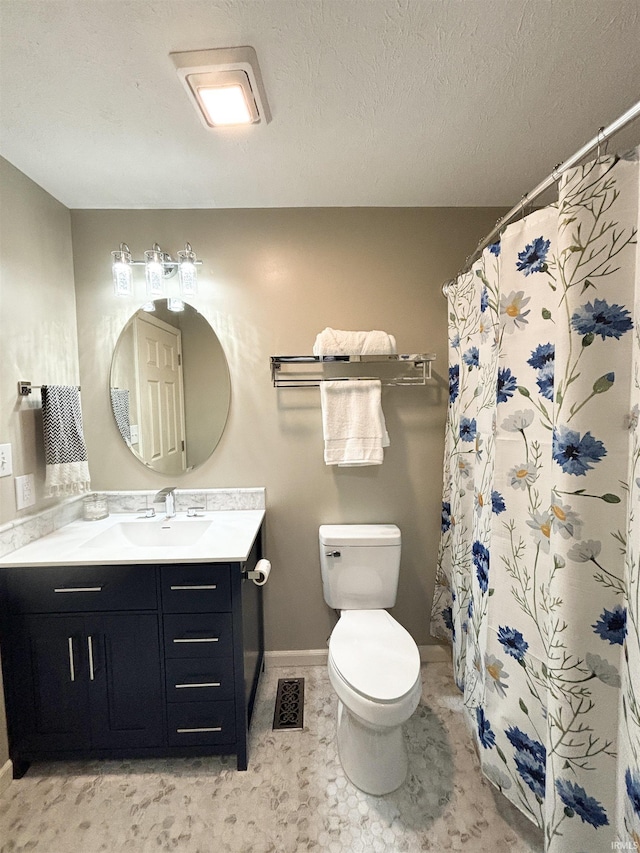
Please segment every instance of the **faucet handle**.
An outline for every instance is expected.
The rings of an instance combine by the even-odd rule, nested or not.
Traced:
[[[141,508],[136,512],[144,513],[138,517],[140,518],[152,518],[156,515],[154,507],[148,508]]]
[[[203,510],[206,508],[203,506],[190,506],[187,510],[187,517],[197,517],[199,513],[198,514],[198,510]]]

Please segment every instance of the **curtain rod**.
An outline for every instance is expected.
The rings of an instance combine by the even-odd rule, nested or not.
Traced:
[[[469,268],[480,255],[485,248],[490,245],[499,234],[503,227],[529,204],[558,181],[563,173],[579,163],[582,159],[631,122],[640,117],[640,100],[607,127],[601,127],[596,136],[584,145],[573,155],[565,161],[554,168],[551,173],[532,190],[524,195],[516,205],[498,220],[492,231],[479,242],[473,254],[467,257],[461,272]],[[442,286],[442,292],[446,297],[448,285],[453,283],[455,279],[445,282]]]

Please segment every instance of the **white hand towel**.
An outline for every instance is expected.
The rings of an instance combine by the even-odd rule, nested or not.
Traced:
[[[377,465],[383,462],[383,448],[390,445],[381,404],[381,384],[379,380],[327,380],[320,383],[324,446],[324,460],[327,465],[352,466]]]
[[[380,330],[362,331],[350,331],[338,330],[327,327],[317,335],[313,348],[313,354],[317,356],[323,355],[358,355],[395,354],[397,350],[394,336]]]

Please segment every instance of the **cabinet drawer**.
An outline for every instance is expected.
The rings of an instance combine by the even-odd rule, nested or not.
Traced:
[[[228,564],[195,564],[183,566],[162,566],[161,571],[161,580],[163,611],[169,613],[181,613],[223,611],[231,611],[230,568]]]
[[[1,571],[6,595],[6,605],[11,613],[66,613],[71,612],[156,609],[157,603],[155,566],[57,566],[53,567],[12,568]]]
[[[231,613],[195,613],[188,614],[164,615],[164,626],[165,656],[169,658],[231,657],[233,653]]]
[[[233,662],[231,658],[178,658],[166,661],[166,693],[168,702],[180,702],[229,700],[234,698],[234,679]]]
[[[168,720],[168,741],[171,746],[192,745],[202,745],[231,743],[235,742],[235,703],[230,700],[220,702],[197,702],[172,704],[168,706],[167,716]]]

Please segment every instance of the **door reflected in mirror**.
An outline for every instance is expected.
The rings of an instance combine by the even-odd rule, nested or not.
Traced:
[[[190,305],[184,302],[184,311],[168,311],[166,298],[153,302],[154,311],[140,309],[126,324],[115,347],[110,374],[111,405],[119,432],[134,456],[154,471],[173,476],[192,470],[209,458],[223,434],[229,410],[231,392],[229,370],[223,349],[214,331],[204,317]]]

